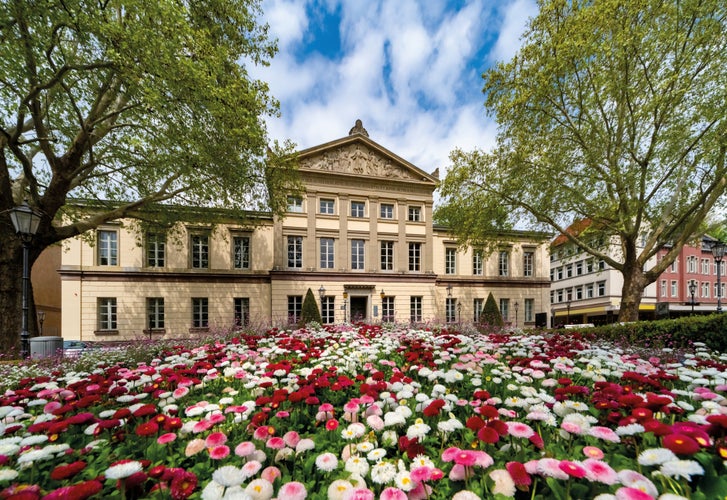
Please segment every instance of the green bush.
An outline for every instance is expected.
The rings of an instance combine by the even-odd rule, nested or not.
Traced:
[[[581,331],[585,335],[624,344],[657,349],[666,348],[691,348],[696,341],[706,344],[709,348],[722,352],[727,352],[727,314],[715,314],[707,316],[695,316],[672,319],[652,321],[645,321],[623,324],[615,324],[596,327]]]
[[[309,287],[302,303],[301,320],[302,326],[312,322],[322,323],[321,314],[312,291]]]
[[[504,327],[504,321],[499,308],[491,292],[489,293],[480,316],[480,322],[489,326],[500,327]]]

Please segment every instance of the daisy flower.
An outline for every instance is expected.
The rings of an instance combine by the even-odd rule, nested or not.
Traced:
[[[490,472],[488,475],[495,483],[491,491],[494,495],[500,494],[509,497],[513,497],[516,492],[516,487],[514,482],[507,470],[501,469],[497,469]]]
[[[315,461],[316,467],[320,470],[324,472],[329,472],[336,469],[338,464],[338,459],[333,453],[327,452],[317,456]]]
[[[244,492],[252,498],[252,500],[270,500],[274,494],[274,489],[272,484],[268,481],[262,478],[258,478],[251,481],[245,488]]]
[[[398,488],[406,492],[410,491],[417,485],[412,479],[409,472],[405,470],[398,472],[394,478],[395,483]]]
[[[226,488],[242,484],[245,478],[242,474],[242,471],[237,467],[230,465],[225,465],[215,470],[212,474],[212,479],[219,484]]]
[[[307,491],[305,487],[302,483],[295,481],[290,481],[292,482],[285,483],[280,489],[278,493],[278,498],[283,498],[287,500],[304,500],[307,496]]]
[[[663,475],[674,478],[683,478],[691,482],[691,476],[696,475],[704,475],[704,470],[700,464],[696,461],[690,460],[673,460],[663,463],[661,466],[660,471]]]
[[[104,471],[104,476],[108,479],[123,479],[132,475],[138,472],[141,472],[143,468],[140,462],[132,460],[127,460],[112,465]]]
[[[394,480],[397,474],[397,469],[392,463],[384,461],[380,461],[371,467],[370,472],[370,476],[372,481],[377,484],[387,484]]]
[[[343,500],[345,493],[354,489],[354,487],[352,483],[346,480],[339,479],[333,481],[329,486],[327,491],[328,499],[331,500]]]
[[[642,451],[637,458],[638,463],[645,466],[658,465],[669,461],[678,460],[677,456],[670,450],[666,448],[653,448]]]
[[[609,465],[601,460],[592,458],[588,458],[580,464],[586,469],[586,478],[590,481],[611,485],[618,482],[618,476],[614,469]]]

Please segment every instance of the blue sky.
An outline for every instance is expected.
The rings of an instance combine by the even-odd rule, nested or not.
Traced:
[[[494,142],[497,127],[484,110],[481,74],[495,62],[509,59],[517,50],[528,19],[538,11],[534,0],[263,0],[264,20],[270,25],[271,35],[279,40],[279,51],[269,67],[252,69],[252,75],[269,83],[272,95],[281,102],[281,116],[267,120],[271,137],[279,140],[290,139],[303,149],[346,136],[356,119],[361,119],[371,139],[428,172],[438,168],[444,176],[450,151],[456,148],[489,148]]]

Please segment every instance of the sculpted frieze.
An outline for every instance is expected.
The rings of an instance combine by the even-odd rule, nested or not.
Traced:
[[[390,159],[380,155],[361,144],[350,144],[323,152],[320,156],[303,159],[300,166],[308,169],[326,171],[371,177],[402,179],[416,179],[408,169],[394,163]]]

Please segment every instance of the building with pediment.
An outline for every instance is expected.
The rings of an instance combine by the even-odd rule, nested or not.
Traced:
[[[97,229],[94,243],[82,238],[66,241],[60,272],[62,280],[62,334],[65,338],[91,341],[128,339],[138,337],[179,337],[216,328],[228,328],[236,324],[287,325],[298,321],[307,289],[314,292],[325,324],[348,321],[447,322],[476,322],[489,292],[496,298],[505,319],[514,326],[535,326],[536,314],[550,311],[548,235],[516,231],[507,233],[508,242],[492,253],[460,248],[447,229],[433,222],[433,195],[439,180],[370,139],[360,120],[345,137],[298,152],[302,194],[288,196],[288,212],[282,219],[257,213],[253,225],[231,218],[213,226],[200,216],[174,229],[178,236],[173,243],[168,235],[155,232],[139,235],[133,224],[107,224]]]

